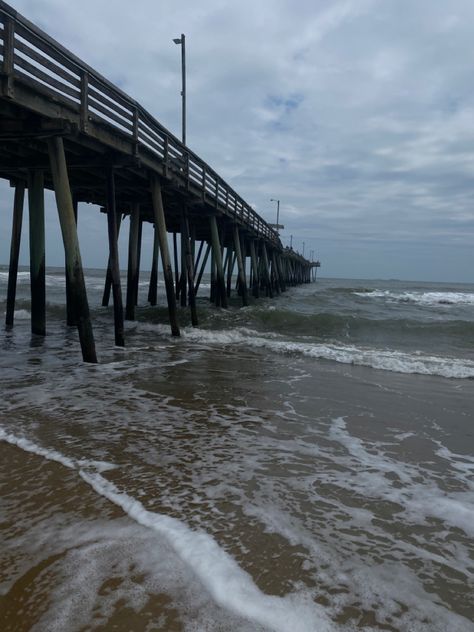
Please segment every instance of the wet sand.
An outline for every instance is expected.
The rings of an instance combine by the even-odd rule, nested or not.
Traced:
[[[71,366],[70,378],[41,363],[36,366],[23,357],[23,382],[16,384],[14,373],[6,380],[0,424],[4,434],[0,447],[1,486],[0,626],[2,630],[325,630],[365,629],[386,630],[473,630],[473,547],[474,514],[472,381],[397,374],[303,358],[269,356],[260,350],[225,349],[167,344],[154,349],[112,354],[107,364],[97,368]]]

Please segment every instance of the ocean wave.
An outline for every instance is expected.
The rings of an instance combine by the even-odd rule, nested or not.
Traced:
[[[26,280],[29,281],[30,275],[31,274],[27,271],[19,271],[17,274],[17,281],[21,283],[22,280]],[[9,277],[9,272],[7,271],[1,271],[0,274],[0,281],[4,281],[7,282]]]
[[[297,354],[318,359],[334,361],[339,363],[363,366],[400,373],[429,375],[450,378],[474,378],[474,361],[450,357],[427,355],[417,351],[410,353],[386,349],[373,348],[351,345],[328,343],[298,342],[285,340],[277,337],[267,338],[255,331],[245,328],[216,331],[188,328],[181,331],[184,338],[195,342],[222,345],[243,345],[255,348],[264,348],[280,354]],[[157,329],[168,336],[170,330],[164,325],[157,325]]]
[[[462,292],[413,292],[407,291],[399,292],[395,292],[388,290],[374,290],[372,291],[353,291],[352,294],[366,298],[381,298],[393,303],[401,302],[404,303],[411,303],[428,306],[439,305],[474,305],[474,293]]]
[[[9,433],[0,426],[0,439],[25,451],[62,465],[71,470],[76,470],[78,474],[96,493],[122,509],[136,523],[153,531],[167,540],[179,558],[191,568],[217,604],[231,612],[275,632],[285,632],[290,629],[299,632],[309,632],[316,629],[325,632],[336,629],[321,606],[292,594],[282,597],[263,594],[253,581],[250,575],[222,548],[212,536],[203,531],[192,530],[183,522],[168,515],[147,510],[140,501],[118,489],[116,485],[102,476],[101,472],[115,466],[107,463],[73,459],[51,449],[45,448],[25,438]]]
[[[31,313],[26,309],[19,309],[14,311],[14,318],[20,320],[27,320],[31,317]]]
[[[45,283],[47,287],[65,287],[65,276],[63,273],[62,275],[46,274],[45,277]],[[24,284],[29,283],[30,279],[30,271],[19,271],[17,274],[17,284]],[[0,274],[0,281],[7,282],[9,277],[9,273],[3,270]]]
[[[377,317],[377,313],[369,317],[365,317],[357,313],[351,314],[339,314],[323,311],[307,313],[272,305],[268,308],[257,307],[252,309],[252,317],[267,329],[273,330],[284,334],[287,330],[290,334],[305,335],[312,335],[351,338],[360,334],[369,333],[371,339],[374,332],[384,334],[392,334],[405,337],[409,335],[418,337],[423,336],[430,338],[449,335],[459,337],[464,340],[469,336],[474,336],[474,321],[455,319],[446,320],[387,317]]]

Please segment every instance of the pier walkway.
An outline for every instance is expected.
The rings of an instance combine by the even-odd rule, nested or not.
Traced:
[[[310,281],[312,268],[317,264],[282,246],[277,232],[254,211],[214,170],[184,145],[139,104],[4,2],[0,0],[0,177],[9,180],[14,190],[13,215],[6,317],[7,328],[13,326],[18,261],[25,192],[28,196],[30,235],[31,312],[32,333],[45,335],[45,280],[44,189],[54,189],[65,250],[66,268],[66,296],[68,325],[77,325],[84,361],[97,362],[76,227],[78,202],[98,204],[107,215],[109,263],[105,284],[103,304],[107,305],[112,293],[114,306],[115,343],[124,345],[124,317],[133,321],[135,315],[142,230],[154,230],[154,247],[148,299],[153,306],[157,301],[158,260],[161,256],[172,335],[180,335],[176,305],[189,306],[193,325],[197,325],[196,295],[207,264],[211,271],[211,301],[225,308],[231,293],[234,267],[237,272],[237,290],[245,306],[250,296],[272,296],[285,290],[287,286]],[[120,281],[117,238],[124,217],[130,218],[127,288],[124,309]],[[172,234],[173,249],[169,247],[168,233]]]

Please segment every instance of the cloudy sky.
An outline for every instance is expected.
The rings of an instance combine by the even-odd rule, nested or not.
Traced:
[[[233,1],[91,0],[10,0],[16,8],[141,103],[169,129],[180,136],[180,50],[171,39],[186,33],[188,107],[187,144],[214,168],[267,220],[275,221],[276,207],[269,198],[281,199],[282,240],[308,252],[313,249],[322,262],[321,274],[329,276],[474,282],[474,2],[467,0],[248,0]],[[103,266],[106,260],[99,247],[106,237],[105,220],[94,207],[80,206],[80,227],[85,265]],[[61,263],[56,213],[48,195],[48,265]],[[4,182],[0,186],[0,234],[10,233],[12,192]],[[8,260],[7,240],[1,238],[0,263]],[[145,253],[151,239],[146,236]],[[25,245],[21,256],[26,263]]]

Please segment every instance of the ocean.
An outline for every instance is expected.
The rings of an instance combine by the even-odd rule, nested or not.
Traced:
[[[142,274],[136,322],[126,322],[126,349],[114,348],[112,308],[100,307],[105,271],[85,271],[100,364],[82,364],[76,330],[65,325],[64,275],[57,269],[47,269],[47,338],[30,337],[28,271],[20,272],[14,330],[1,332],[0,473],[0,631],[246,631],[309,632],[360,630],[467,632],[474,630],[474,285],[374,280],[321,279],[242,309],[236,296],[228,310],[217,309],[205,298],[210,286],[203,284],[198,302],[200,328],[192,329],[188,310],[180,308],[181,338],[170,337],[162,284],[158,308],[146,306],[147,274]],[[0,316],[4,320],[7,270],[0,266]]]

